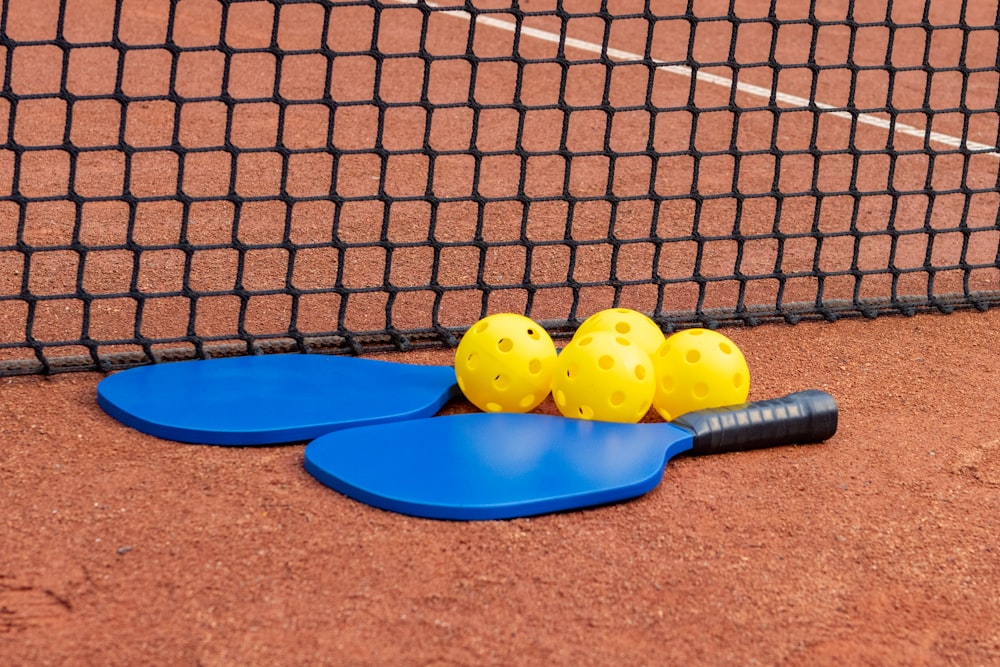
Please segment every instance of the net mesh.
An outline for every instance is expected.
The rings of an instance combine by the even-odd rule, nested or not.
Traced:
[[[0,32],[0,375],[113,368],[159,360],[280,351],[357,352],[454,344],[463,330],[488,312],[523,312],[562,336],[598,309],[627,307],[647,313],[665,329],[980,308],[997,304],[1000,261],[998,118],[1000,73],[997,2],[847,2],[736,0],[378,2],[179,0],[4,0]]]

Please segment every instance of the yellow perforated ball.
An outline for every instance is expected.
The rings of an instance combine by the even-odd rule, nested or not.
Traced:
[[[519,314],[503,313],[483,318],[467,331],[459,342],[455,358],[455,368],[457,383],[468,400],[481,410],[488,412],[527,412],[538,406],[549,394],[553,369],[557,355],[554,343],[545,329],[529,318]]]
[[[735,343],[725,336],[712,330],[696,328],[678,332],[667,338],[653,358],[656,377],[655,409],[666,420],[672,420],[692,411],[746,403],[750,387],[750,373],[745,357]]]
[[[595,331],[611,331],[628,339],[651,356],[655,354],[664,341],[665,337],[660,327],[647,316],[637,311],[625,308],[616,308],[599,311],[587,318],[576,331],[574,338],[579,338]]]
[[[559,354],[553,375],[552,392],[558,410],[566,417],[626,423],[635,423],[641,420],[650,408],[655,391],[654,367],[648,354],[629,339],[612,331],[594,331],[573,339]]]

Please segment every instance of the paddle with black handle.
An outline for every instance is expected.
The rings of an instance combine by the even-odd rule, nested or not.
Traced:
[[[539,414],[466,414],[349,428],[320,437],[305,446],[305,469],[322,483],[350,497],[382,509],[420,517],[457,520],[507,519],[582,508],[625,500],[645,494],[659,484],[668,460],[680,454],[715,454],[784,445],[818,443],[835,435],[839,412],[833,396],[818,390],[808,390],[772,400],[690,413],[672,422],[627,424],[573,419]]]

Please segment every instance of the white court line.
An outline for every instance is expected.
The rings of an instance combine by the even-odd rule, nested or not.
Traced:
[[[752,84],[735,82],[731,78],[700,71],[696,73],[688,66],[668,65],[663,60],[651,59],[653,63],[658,63],[657,70],[730,89],[734,87],[739,92],[783,103],[790,106],[805,107],[813,106],[835,117],[851,120],[856,117],[858,123],[893,131],[898,134],[915,137],[926,141],[957,148],[963,146],[961,138],[897,122],[893,125],[886,119],[863,113],[856,115],[835,106],[784,93]],[[475,23],[511,32],[515,32],[547,42],[558,43],[583,51],[603,55],[615,60],[644,60],[643,55],[612,48],[605,48],[601,45],[570,37],[562,38],[559,34],[498,19],[488,15],[478,15]],[[1000,160],[1000,154],[994,146],[967,140],[964,144],[969,151],[978,151]],[[438,13],[471,22],[472,16],[464,10],[446,10]],[[426,0],[390,0],[399,4],[416,5],[422,2],[428,7],[437,8],[442,5]]]

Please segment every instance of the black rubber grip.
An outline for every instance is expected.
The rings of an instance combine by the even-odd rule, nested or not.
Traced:
[[[835,399],[828,393],[818,390],[808,390],[790,394],[784,397],[735,406],[692,412],[682,416],[671,422],[692,432],[695,440],[690,454],[711,454],[741,451],[774,446],[823,442],[835,434],[838,420],[838,409]]]

